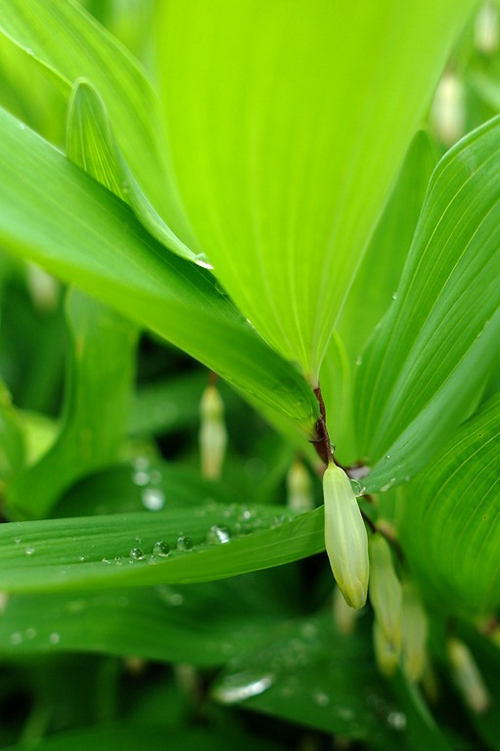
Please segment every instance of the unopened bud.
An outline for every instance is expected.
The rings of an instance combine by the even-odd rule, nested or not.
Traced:
[[[299,460],[295,460],[287,473],[287,493],[288,491],[287,503],[288,507],[294,512],[299,513],[310,511],[314,508],[314,499],[311,478],[309,473],[303,462]]]
[[[211,479],[218,479],[221,473],[227,441],[227,433],[224,420],[224,406],[217,388],[213,385],[208,385],[202,396],[200,406],[201,426],[199,435],[201,459],[201,471],[204,478]]]
[[[457,686],[461,692],[466,703],[472,711],[479,714],[485,712],[490,703],[490,699],[489,694],[478,668],[467,646],[461,641],[455,638],[449,638],[447,646],[447,651],[454,678]]]
[[[432,106],[431,119],[438,136],[447,148],[451,146],[465,134],[465,94],[462,82],[452,73],[445,73],[438,86]]]
[[[494,3],[490,0],[484,3],[476,15],[474,23],[474,39],[477,49],[485,55],[492,55],[497,51],[499,42],[499,28],[498,9]]]
[[[387,639],[384,631],[377,620],[375,618],[373,625],[373,639],[374,651],[377,665],[383,676],[390,677],[395,674],[398,664],[399,656],[392,643]]]
[[[376,620],[387,641],[396,655],[400,654],[401,644],[402,596],[400,580],[395,573],[391,551],[387,542],[380,534],[370,536],[369,545],[370,567],[370,582],[369,586],[370,600],[374,610]]]
[[[428,629],[428,621],[423,605],[415,588],[410,582],[404,581],[402,589],[402,636],[403,658],[403,670],[409,682],[417,682],[421,679],[427,663],[427,655],[426,648]]]
[[[360,510],[349,479],[343,470],[331,461],[324,473],[323,482],[325,517],[325,544],[333,574],[348,605],[356,609],[363,607],[366,601],[369,576],[369,563],[367,534]]]

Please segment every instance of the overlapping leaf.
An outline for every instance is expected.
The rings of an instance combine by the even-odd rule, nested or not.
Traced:
[[[0,116],[0,161],[4,182],[0,200],[0,238],[5,247],[21,257],[39,262],[55,274],[85,289],[139,323],[152,329],[216,371],[241,390],[293,422],[302,432],[311,437],[317,414],[317,406],[313,393],[293,366],[285,362],[268,347],[226,297],[218,291],[210,274],[164,250],[142,227],[124,204],[73,165],[45,142],[2,110]]]
[[[313,384],[343,302],[356,273],[366,245],[410,141],[424,113],[454,37],[474,3],[468,0],[427,1],[403,8],[398,2],[325,3],[321,0],[271,3],[196,0],[186,4],[159,2],[157,26],[162,95],[171,164],[185,207],[200,242],[233,300],[269,342],[288,359],[300,362]]]
[[[436,455],[434,464],[411,483],[411,501],[403,505],[400,526],[400,541],[412,567],[424,586],[424,590],[439,606],[463,615],[493,611],[500,603],[500,560],[499,556],[500,524],[500,395],[485,404],[480,412],[459,428],[447,442],[444,450]]]
[[[404,481],[431,459],[451,429],[470,413],[493,362],[497,361],[500,332],[500,186],[497,178],[500,165],[500,122],[497,118],[471,134],[445,156],[435,171],[396,297],[364,356],[355,391],[358,430],[364,456],[371,462],[379,462],[367,482],[367,488],[374,490]]]
[[[275,566],[311,555],[324,549],[323,508],[295,517],[278,506],[229,506],[209,503],[204,506],[153,513],[144,513],[9,523],[0,526],[0,590],[8,592],[37,592],[208,581]]]
[[[197,253],[189,248],[197,244],[184,217],[175,186],[172,182],[161,131],[158,100],[145,74],[123,46],[98,24],[76,3],[59,0],[47,3],[42,0],[33,0],[27,4],[12,3],[2,5],[0,9],[0,30],[25,51],[27,56],[38,61],[47,74],[69,98],[73,83],[80,78],[86,78],[96,89],[110,115],[112,129],[116,139],[110,134],[118,159],[122,157],[130,172],[127,180],[131,201],[149,230],[172,250],[187,258],[196,259]]]

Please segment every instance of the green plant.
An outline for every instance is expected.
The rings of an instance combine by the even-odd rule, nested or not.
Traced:
[[[2,506],[5,522],[0,528],[2,702],[13,716],[0,735],[1,747],[50,749],[163,747],[167,736],[175,749],[327,747],[330,735],[371,748],[498,748],[499,471],[500,168],[500,56],[495,47],[496,6],[488,3],[472,21],[473,0],[337,3],[324,0],[191,0],[124,5],[110,0],[87,4],[89,9],[148,61],[159,90],[126,47],[73,0],[28,0],[1,7],[0,232],[2,247],[3,330],[0,334]],[[372,572],[362,619],[347,605],[333,581],[326,557],[321,482],[324,466],[328,553],[347,600],[359,608],[365,601],[369,550]],[[196,428],[200,401],[204,477],[197,468]],[[61,297],[59,286],[24,262],[37,263],[70,286]],[[67,361],[61,417],[56,421],[63,352]],[[431,118],[435,130],[422,130],[439,79]],[[182,351],[209,368],[211,375],[193,366]],[[468,712],[457,720],[457,701],[464,701]]]

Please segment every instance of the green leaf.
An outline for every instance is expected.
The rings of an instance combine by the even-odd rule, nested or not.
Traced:
[[[59,153],[4,111],[0,111],[0,162],[5,183],[0,198],[0,238],[5,248],[20,256],[40,263],[53,273],[79,286],[119,310],[126,316],[153,330],[204,363],[246,394],[291,422],[309,438],[313,435],[318,409],[314,394],[293,365],[287,363],[268,347],[225,295],[220,293],[208,272],[169,253],[148,234],[133,216],[127,206],[72,164]]]
[[[158,2],[157,41],[165,124],[172,170],[195,233],[228,293],[267,341],[288,359],[300,363],[311,383],[316,384],[321,360],[368,241],[409,144],[425,112],[455,36],[474,5],[473,0],[426,1],[410,6],[389,0],[326,4],[321,0],[281,0],[264,4],[251,0],[194,0],[188,4]]]
[[[351,365],[355,366],[362,351],[373,331],[388,308],[397,289],[425,196],[430,177],[438,158],[427,134],[423,131],[419,131],[412,142],[387,204],[377,225],[345,302],[337,327],[348,354]],[[322,375],[322,388],[324,385],[324,376]]]
[[[309,556],[324,549],[323,507],[295,518],[281,506],[227,506],[210,502],[204,506],[153,513],[144,513],[9,523],[0,525],[0,592],[33,592],[105,588],[208,581],[275,566]],[[158,551],[153,550],[157,541],[166,545]],[[227,536],[229,541],[221,544]]]
[[[127,423],[127,410],[130,400],[133,375],[133,359],[135,355],[136,329],[121,316],[75,289],[69,295],[67,303],[67,318],[71,350],[65,396],[64,412],[60,432],[47,453],[35,464],[17,476],[8,491],[8,507],[10,511],[29,518],[46,516],[63,490],[88,472],[117,461],[124,440]]]
[[[231,660],[212,688],[212,697],[224,704],[235,704],[331,733],[335,733],[357,740],[369,740],[371,747],[385,750],[403,748],[404,736],[397,724],[400,714],[377,671],[373,660],[371,640],[367,629],[347,636],[338,633],[333,626],[331,612],[277,625],[265,645],[247,651]]]
[[[26,450],[22,427],[22,422],[17,412],[12,404],[10,395],[4,383],[0,379],[0,484],[8,482],[13,474],[20,471],[24,465]]]
[[[42,68],[69,98],[74,81],[81,78],[88,79],[100,96],[108,112],[118,147],[130,170],[134,208],[140,206],[139,214],[153,235],[181,256],[196,260],[199,255],[187,246],[196,247],[196,242],[185,218],[170,171],[161,129],[158,100],[147,77],[128,51],[77,4],[66,0],[53,0],[49,3],[39,0],[30,0],[29,4],[7,4],[0,9],[0,30],[26,52],[26,57],[38,60]],[[106,116],[104,110],[97,115],[102,124]]]
[[[183,662],[202,667],[220,665],[244,649],[261,644],[267,636],[271,625],[286,614],[286,609],[279,605],[279,594],[276,586],[269,587],[265,578],[252,576],[244,578],[237,577],[218,582],[175,587],[163,585],[152,588],[123,589],[107,592],[63,593],[10,596],[0,619],[0,654],[4,659],[48,652],[89,652],[127,656],[132,654],[143,659],[167,662]]]
[[[376,465],[366,484],[368,490],[376,490],[404,481],[431,459],[450,431],[471,411],[497,356],[497,344],[500,333],[500,252],[500,189],[497,176],[500,165],[500,120],[495,119],[465,138],[442,159],[433,176],[413,243],[395,299],[365,353],[358,374],[354,399],[359,436],[364,457]]]
[[[500,465],[500,394],[485,404],[481,411],[457,430],[447,442],[442,452],[436,455],[433,465],[418,476],[410,486],[411,495],[402,507],[399,525],[399,540],[412,569],[422,585],[422,590],[438,608],[466,616],[476,613],[488,613],[500,605],[500,566],[498,552],[500,536],[500,517],[498,513]]]

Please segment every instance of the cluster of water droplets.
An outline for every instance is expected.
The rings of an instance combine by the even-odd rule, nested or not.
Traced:
[[[61,640],[61,635],[57,632],[51,632],[47,635],[41,636],[35,627],[29,627],[22,631],[12,631],[9,637],[9,641],[12,646],[19,647],[28,644],[36,639],[38,649],[41,641],[46,644],[54,646],[59,644]]]
[[[141,500],[143,505],[147,510],[156,511],[163,509],[165,502],[165,494],[161,486],[163,478],[160,470],[151,467],[148,457],[142,456],[136,456],[132,462],[132,482],[137,486],[141,488]]]

